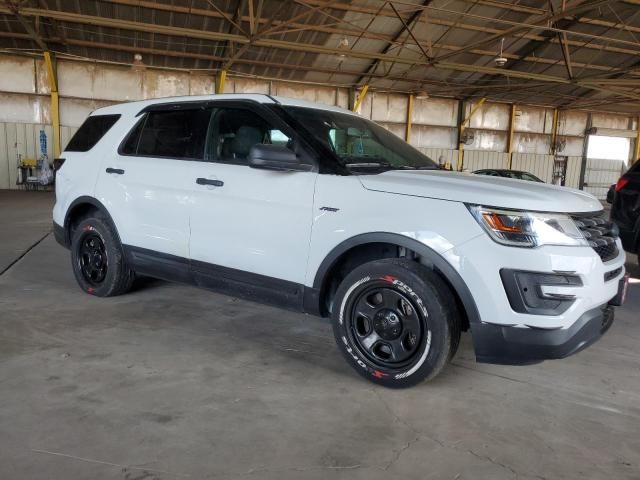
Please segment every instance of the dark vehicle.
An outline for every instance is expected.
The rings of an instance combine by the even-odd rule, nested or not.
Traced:
[[[484,169],[471,172],[475,174],[490,176],[494,176],[522,180],[544,183],[545,182],[532,174],[524,171],[511,170],[507,169]]]
[[[606,202],[610,204],[613,204],[616,188],[616,184],[612,184],[609,188],[608,192],[607,190]]]
[[[615,192],[611,212],[611,218],[618,226],[620,230],[620,236],[624,249],[631,253],[639,253],[640,247],[640,161],[636,161],[632,166],[618,181],[615,187]]]

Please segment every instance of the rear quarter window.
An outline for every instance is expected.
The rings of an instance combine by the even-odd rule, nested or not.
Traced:
[[[86,152],[93,148],[98,142],[110,129],[117,121],[120,117],[119,113],[110,115],[95,115],[88,117],[72,138],[64,151],[81,152]]]

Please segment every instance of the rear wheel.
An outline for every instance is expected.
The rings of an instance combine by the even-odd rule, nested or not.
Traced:
[[[343,281],[336,292],[332,317],[334,333],[339,348],[352,367],[370,381],[392,388],[404,388],[435,377],[454,354],[460,340],[460,324],[451,292],[439,276],[419,263],[403,259],[385,259],[367,263],[355,269]]]
[[[87,293],[102,297],[116,296],[125,293],[131,288],[134,278],[134,273],[128,266],[124,257],[115,229],[107,219],[95,216],[81,220],[74,230],[71,246],[71,255],[73,271],[76,279],[81,288]]]

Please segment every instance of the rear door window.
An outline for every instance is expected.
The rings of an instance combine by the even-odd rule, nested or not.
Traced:
[[[132,155],[195,160],[202,160],[204,156],[204,148],[211,109],[196,108],[186,109],[148,112],[134,127],[122,145],[120,153],[124,155]]]
[[[119,113],[110,115],[93,115],[88,117],[72,138],[64,151],[77,152],[86,152],[92,149],[98,142],[110,129],[117,121],[120,117]]]

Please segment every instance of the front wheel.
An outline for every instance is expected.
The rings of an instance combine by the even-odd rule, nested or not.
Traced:
[[[441,278],[431,270],[416,262],[404,259],[384,259],[367,263],[355,269],[342,281],[335,295],[332,312],[333,331],[339,348],[347,360],[356,371],[372,382],[391,388],[405,388],[435,377],[454,354],[460,340],[460,324],[452,294]]]

